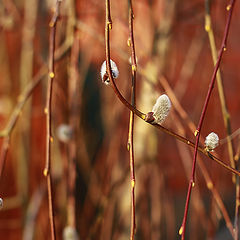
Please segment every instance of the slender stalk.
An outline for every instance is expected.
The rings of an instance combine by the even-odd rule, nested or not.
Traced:
[[[221,212],[224,219],[229,230],[229,231],[232,235],[234,238],[234,232],[232,223],[224,204],[219,193],[215,187],[206,167],[202,159],[198,157],[198,165],[201,172],[202,173],[206,183],[206,185],[211,192],[216,203]],[[187,125],[189,129],[193,132],[195,131],[196,127],[194,123],[188,118],[187,114],[180,104],[173,91],[167,81],[163,76],[159,80],[165,91],[166,91],[172,102],[173,106]]]
[[[1,137],[3,137],[3,142],[0,153],[0,178],[1,180],[3,170],[5,163],[11,137],[11,134],[21,114],[22,109],[26,102],[29,98],[31,95],[33,91],[43,78],[47,72],[47,70],[45,66],[43,66],[36,75],[33,79],[33,81],[30,81],[18,98],[18,102],[13,111],[5,128],[1,131],[0,136]]]
[[[235,168],[235,164],[233,156],[234,156],[233,146],[232,143],[230,135],[232,134],[230,120],[230,116],[227,108],[224,91],[221,74],[220,69],[219,70],[216,77],[218,89],[222,112],[224,123],[225,129],[226,127],[227,136],[226,141],[227,139],[227,144],[228,148],[230,163],[232,168]],[[210,4],[209,0],[206,0],[205,3],[206,12],[205,17],[205,29],[207,32],[211,49],[212,56],[213,60],[213,63],[216,64],[217,60],[217,53],[214,35],[212,28],[211,22],[210,9]]]
[[[233,8],[234,6],[235,0],[232,0],[230,6],[229,13],[227,21],[225,28],[224,35],[220,51],[219,53],[217,62],[215,66],[213,74],[211,79],[210,84],[203,108],[198,125],[197,129],[195,132],[196,139],[195,143],[194,154],[193,162],[192,171],[191,177],[189,181],[188,191],[186,201],[184,215],[182,225],[179,231],[180,236],[181,234],[181,239],[184,240],[185,238],[185,234],[187,217],[192,188],[194,186],[195,176],[195,172],[198,148],[200,134],[203,122],[207,108],[210,98],[214,85],[216,77],[216,75],[220,65],[223,53],[226,49],[227,39],[229,31],[232,15]]]
[[[130,110],[129,131],[128,144],[128,148],[130,156],[130,169],[131,191],[131,197],[132,201],[131,202],[131,225],[130,240],[134,240],[135,231],[136,227],[135,212],[135,185],[136,179],[135,179],[134,158],[134,149],[133,140],[134,118],[134,113]],[[131,52],[132,74],[132,79],[131,92],[132,98],[131,103],[134,108],[136,105],[136,71],[137,69],[135,47],[133,29],[133,21],[134,17],[132,5],[132,1],[130,0],[129,1],[129,32],[130,36],[128,42],[131,48]]]
[[[224,123],[225,129],[226,129],[227,137],[226,137],[229,156],[230,162],[230,164],[232,168],[236,168],[234,158],[234,150],[233,145],[231,139],[232,129],[231,131],[230,116],[227,108],[222,80],[220,71],[218,71],[217,76],[217,83],[219,95],[221,106]],[[206,12],[205,17],[205,30],[207,31],[211,49],[213,61],[215,65],[217,59],[217,55],[216,46],[215,42],[214,35],[211,24],[210,5],[210,4],[209,0],[206,0],[205,3]],[[238,227],[239,205],[239,194],[240,196],[239,189],[239,177],[236,177],[233,173],[232,179],[236,184],[236,193],[235,210],[235,214],[234,229],[235,227],[234,235],[234,239],[237,240],[238,238]]]
[[[49,215],[51,230],[51,239],[54,240],[56,239],[55,222],[54,218],[53,205],[52,181],[51,170],[51,142],[53,142],[51,125],[52,121],[52,114],[51,116],[52,108],[52,97],[53,81],[55,77],[54,67],[55,63],[54,61],[55,45],[56,30],[57,22],[59,15],[59,11],[61,0],[56,0],[56,8],[52,18],[49,24],[50,29],[49,48],[49,73],[48,77],[47,96],[46,106],[45,110],[46,118],[46,163],[44,171],[44,175],[47,179],[48,199],[49,211]]]

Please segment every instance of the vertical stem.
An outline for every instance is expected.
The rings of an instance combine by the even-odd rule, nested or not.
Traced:
[[[232,133],[230,121],[230,117],[226,103],[223,85],[220,71],[218,71],[217,74],[217,83],[222,112],[225,127],[227,135],[227,144],[230,162],[232,168],[235,168],[234,154],[234,150],[232,142],[230,137]],[[209,0],[206,0],[205,3],[206,12],[205,17],[205,30],[207,31],[209,40],[214,64],[216,64],[217,58],[216,44],[215,43],[214,35],[211,24],[210,5],[210,4]],[[234,239],[237,240],[238,238],[238,226],[239,204],[239,177],[234,175],[232,175],[232,179],[236,184],[236,193],[235,210],[235,214],[234,229],[235,227],[234,235]]]
[[[110,0],[106,0],[106,16],[105,35],[105,45],[106,63],[106,69],[108,76],[110,80],[111,85],[116,95],[119,99],[128,109],[132,111],[139,117],[144,120],[145,120],[145,114],[141,112],[130,104],[122,95],[119,91],[112,76],[112,72],[110,66],[110,35],[109,33],[112,28],[112,22],[110,12]]]
[[[52,182],[51,169],[51,143],[53,142],[51,125],[52,121],[52,114],[51,116],[52,108],[52,97],[53,81],[55,77],[54,66],[55,41],[56,33],[56,29],[57,21],[59,16],[60,0],[56,0],[56,8],[52,18],[49,24],[50,29],[49,46],[49,72],[48,79],[47,94],[47,98],[45,110],[46,118],[46,163],[44,171],[44,175],[47,179],[48,199],[49,211],[49,215],[51,231],[51,239],[54,240],[56,239],[55,223],[54,219],[53,204]]]
[[[203,161],[200,157],[198,160],[198,165],[206,183],[206,185],[211,192],[216,203],[218,207],[221,212],[224,219],[226,223],[227,228],[228,228],[230,233],[234,236],[233,226],[230,218],[222,200],[221,197],[216,189]],[[194,132],[196,128],[195,124],[187,117],[187,113],[185,111],[182,107],[175,95],[168,82],[163,76],[159,80],[164,89],[167,93],[171,100],[174,108],[178,112],[181,117],[187,124],[190,131]]]
[[[134,119],[134,113],[130,110],[129,129],[128,144],[128,148],[130,156],[130,169],[131,191],[131,227],[130,240],[134,240],[135,231],[136,227],[135,210],[135,184],[136,180],[135,179],[134,158],[134,148],[133,141]],[[131,48],[131,52],[132,74],[131,95],[132,98],[131,101],[132,106],[135,108],[136,106],[136,69],[137,71],[135,48],[134,42],[133,27],[133,19],[134,17],[132,5],[132,1],[130,0],[129,1],[129,32],[130,36],[128,42]]]
[[[214,85],[216,77],[216,75],[220,65],[223,53],[226,49],[227,39],[229,31],[232,15],[233,8],[234,6],[235,0],[232,0],[229,6],[231,7],[227,10],[229,11],[227,22],[225,28],[224,35],[221,47],[216,64],[214,70],[210,83],[210,85],[208,91],[202,111],[198,125],[197,129],[195,132],[196,139],[195,143],[194,154],[192,170],[191,177],[189,183],[188,190],[185,207],[183,220],[182,225],[179,231],[179,233],[182,237],[180,238],[183,240],[185,239],[185,234],[187,217],[189,206],[192,188],[194,185],[195,178],[195,174],[197,155],[197,151],[199,142],[200,134],[203,122],[207,108],[210,98]]]
[[[235,164],[233,156],[234,156],[234,151],[232,143],[230,136],[232,134],[230,121],[230,117],[226,103],[224,91],[220,69],[217,73],[217,77],[216,75],[218,89],[222,112],[224,123],[225,129],[226,127],[227,139],[227,143],[229,156],[230,162],[232,168],[235,168]],[[216,64],[217,60],[217,52],[216,47],[215,40],[211,24],[210,7],[210,5],[209,0],[206,0],[205,3],[206,7],[205,24],[205,30],[207,31],[213,60],[213,63]],[[233,179],[235,179],[235,177],[233,174]]]

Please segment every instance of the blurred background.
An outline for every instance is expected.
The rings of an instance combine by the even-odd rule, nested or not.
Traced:
[[[105,27],[105,2],[94,0],[70,0],[62,1],[56,34],[55,75],[53,90],[52,125],[53,130],[52,157],[52,166],[54,209],[58,239],[77,239],[77,235],[72,238],[62,236],[69,229],[78,234],[78,239],[129,239],[131,210],[129,160],[127,145],[129,117],[130,111],[119,102],[111,87],[101,83],[100,69],[105,57],[104,31]],[[0,196],[3,200],[3,206],[0,212],[0,239],[46,240],[51,238],[48,211],[46,180],[42,174],[45,166],[46,126],[46,118],[44,111],[46,100],[49,35],[49,23],[57,2],[51,0],[0,0],[0,101],[1,161],[6,160],[0,182]],[[150,111],[158,96],[165,93],[170,97],[173,106],[167,119],[162,125],[194,142],[194,131],[198,122],[214,68],[208,36],[205,30],[205,0],[185,0],[133,0],[134,20],[134,33],[138,65],[137,78],[137,108],[145,113]],[[181,239],[177,232],[181,226],[193,156],[193,149],[141,120],[136,118],[134,130],[134,144],[136,175],[136,240]],[[235,184],[232,180],[232,174],[203,155],[199,153],[196,175],[196,184],[192,192],[186,239],[233,239],[226,225],[226,220],[234,222],[236,197]],[[224,53],[221,65],[221,74],[233,135],[233,153],[229,155],[226,138],[227,132],[224,123],[217,85],[213,91],[202,129],[201,145],[204,146],[204,138],[212,131],[218,134],[221,144],[213,153],[230,166],[230,155],[238,160],[239,137],[238,132],[240,117],[238,112],[240,108],[240,73],[239,69],[240,55],[239,36],[240,22],[240,3],[236,0],[227,48]],[[121,92],[129,102],[131,81],[130,48],[126,45],[129,37],[128,20],[128,1],[111,1],[111,10],[113,25],[111,32],[111,57],[117,65],[120,73],[116,83]],[[214,35],[217,49],[220,49],[227,17],[226,8],[230,1],[220,0],[209,1]],[[19,118],[11,130],[10,118],[16,114]],[[220,202],[224,204],[227,212],[223,218]],[[26,104],[20,109],[22,101]],[[3,136],[7,131],[9,138]]]

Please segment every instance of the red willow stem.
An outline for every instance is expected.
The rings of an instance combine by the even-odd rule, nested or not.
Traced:
[[[189,140],[158,124],[153,123],[149,122],[146,121],[146,114],[143,113],[130,104],[122,95],[119,91],[112,76],[112,72],[110,66],[110,49],[109,32],[112,26],[111,18],[110,18],[108,14],[109,10],[108,10],[110,5],[108,0],[106,0],[106,19],[105,36],[105,40],[106,62],[106,70],[112,87],[114,91],[114,92],[121,102],[131,111],[140,118],[148,123],[164,132],[169,135],[174,137],[180,141],[192,147],[195,147],[195,144]],[[198,146],[197,149],[205,155],[226,169],[235,174],[239,176],[240,176],[240,172],[233,168],[229,166],[207,151],[203,148]]]
[[[49,215],[51,231],[51,239],[54,240],[56,239],[56,234],[54,217],[53,206],[52,180],[51,171],[51,143],[53,142],[52,133],[51,122],[52,124],[52,114],[51,116],[52,108],[52,97],[53,81],[55,77],[54,67],[55,63],[54,61],[55,47],[56,28],[57,24],[57,19],[58,21],[61,0],[56,0],[56,8],[52,18],[49,24],[50,29],[49,44],[49,72],[48,77],[47,94],[47,98],[45,110],[46,118],[46,163],[44,171],[44,175],[47,179],[48,199],[49,211]]]
[[[136,227],[135,206],[135,184],[136,180],[135,178],[134,157],[134,150],[133,139],[134,119],[134,115],[133,111],[130,111],[129,130],[128,144],[128,148],[130,156],[130,169],[131,191],[131,223],[130,240],[134,240],[135,231]],[[136,69],[137,71],[136,56],[134,39],[133,28],[133,22],[134,16],[133,11],[132,2],[133,1],[129,0],[129,32],[130,36],[128,42],[128,44],[131,48],[131,55],[132,71],[131,98],[131,102],[133,107],[136,107]]]
[[[114,81],[112,76],[112,72],[110,66],[110,44],[109,37],[110,39],[109,33],[112,28],[112,22],[110,12],[110,1],[108,0],[106,0],[106,17],[105,36],[105,44],[106,62],[106,68],[108,76],[110,80],[111,85],[115,93],[119,99],[128,109],[132,111],[139,117],[144,120],[145,120],[145,114],[141,112],[130,104],[121,94],[118,89]]]
[[[227,40],[228,35],[231,21],[233,8],[234,6],[235,0],[231,0],[231,2],[228,6],[227,9],[229,12],[227,22],[225,28],[224,35],[221,46],[217,61],[214,70],[210,83],[210,85],[208,91],[202,111],[198,125],[197,129],[195,132],[196,139],[195,142],[194,155],[192,169],[191,177],[189,181],[188,191],[185,206],[183,221],[181,227],[178,234],[182,235],[181,239],[184,240],[185,238],[186,223],[187,219],[188,212],[191,194],[192,188],[194,185],[195,177],[195,173],[198,148],[200,134],[203,122],[207,108],[214,85],[216,77],[216,75],[220,65],[223,53],[226,50]]]

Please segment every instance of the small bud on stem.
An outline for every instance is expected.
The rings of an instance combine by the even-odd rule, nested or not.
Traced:
[[[102,82],[106,84],[107,86],[108,84],[109,86],[110,82],[107,72],[106,65],[106,61],[104,61],[101,67],[101,76]],[[119,72],[116,64],[114,61],[110,60],[111,69],[113,78],[115,79],[119,76]]]

